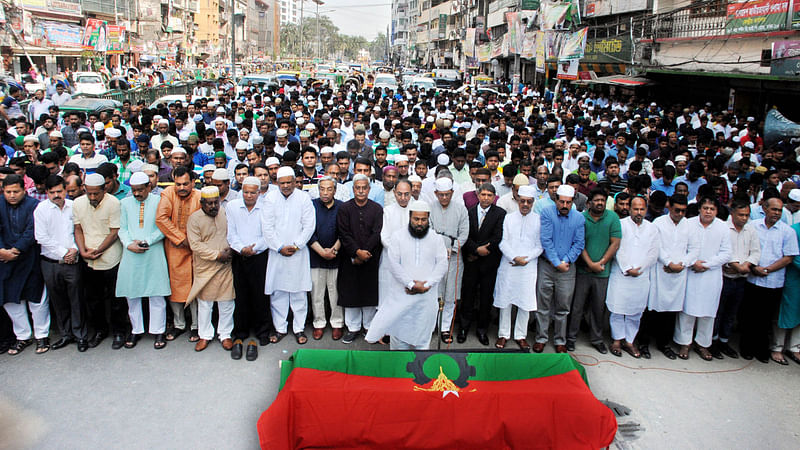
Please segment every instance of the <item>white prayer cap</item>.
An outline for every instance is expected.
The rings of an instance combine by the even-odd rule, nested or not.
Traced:
[[[453,183],[451,179],[444,177],[436,180],[435,183],[435,191],[439,192],[443,192],[448,191],[453,189]]]
[[[530,184],[530,182],[527,176],[523,174],[520,173],[515,175],[512,181],[512,184],[518,186],[526,186]]]
[[[401,124],[401,121],[396,119],[392,121],[392,126],[396,126]]]
[[[441,166],[445,166],[449,164],[450,160],[447,154],[446,153],[442,153],[438,155],[437,160],[437,164]]]
[[[144,164],[141,169],[143,172],[150,171],[156,173],[158,173],[159,169],[158,166],[151,164]]]
[[[169,120],[163,118],[158,121],[158,125],[165,125],[169,126]]]
[[[399,155],[395,155],[394,160],[396,162],[404,161],[408,161],[408,157],[407,156],[402,154],[397,154]]]
[[[215,186],[206,186],[202,188],[201,193],[201,198],[207,199],[212,198],[218,198],[219,196],[219,189]]]
[[[755,122],[755,118],[752,116],[748,116],[747,118],[747,122]]]
[[[213,122],[218,123],[216,122],[226,123],[226,122],[225,118],[221,117],[216,117]]]
[[[309,131],[313,131],[317,128],[316,127],[313,123],[308,123],[305,128],[305,129]]]
[[[557,191],[557,196],[561,196],[573,198],[575,194],[575,190],[572,186],[564,184],[564,185],[559,186],[558,190]]]
[[[426,122],[431,123],[435,122],[434,121],[434,117],[430,116],[429,115],[426,119]]]
[[[280,162],[277,157],[268,157],[265,162],[265,166],[269,167],[273,165],[280,165]]]
[[[203,166],[202,171],[203,172],[211,171],[215,171],[217,169],[215,165],[213,164],[207,164]]]
[[[228,181],[230,179],[228,170],[224,168],[216,168],[213,173],[212,176],[212,180]]]
[[[111,127],[106,130],[106,136],[109,137],[113,138],[117,138],[121,137],[121,132],[118,128]]]
[[[687,157],[684,155],[679,155],[675,157],[675,162],[685,162],[687,161]]]
[[[23,142],[33,142],[38,144],[39,143],[39,139],[36,136],[32,135],[27,135],[25,136],[24,137]]]
[[[186,150],[181,147],[177,147],[172,150],[171,154],[187,154]]]
[[[748,141],[743,144],[744,147],[752,150],[753,148],[754,150],[754,144],[752,141]]]
[[[284,129],[281,128],[276,131],[276,137],[286,137],[288,134],[288,132]]]
[[[103,123],[98,121],[99,122],[95,122],[93,127],[95,131],[103,131],[104,129],[105,128]]]
[[[279,180],[282,178],[286,177],[290,177],[294,178],[295,177],[295,173],[293,169],[289,167],[285,166],[284,166],[280,168],[279,169],[277,173],[277,179]]]
[[[408,179],[409,183],[413,183],[417,182],[422,183],[422,178],[415,174],[408,177]]]
[[[737,136],[733,136],[732,139],[733,142],[738,143],[740,142],[741,138],[740,136],[736,135]]]
[[[320,150],[320,154],[335,153],[334,149],[333,148],[329,146],[326,146],[321,148]]]
[[[574,140],[570,141],[568,146],[570,147],[574,145],[580,146],[580,142],[576,139],[572,139]]]
[[[410,212],[426,212],[430,213],[430,207],[427,202],[419,200],[413,200],[408,207]]]
[[[220,106],[216,109],[217,114],[218,113],[224,113],[226,112],[224,107]]]
[[[243,118],[240,116],[236,116],[234,120],[235,124],[242,124],[243,122]]]
[[[385,130],[384,130],[379,133],[379,138],[382,139],[390,139],[391,136],[389,132]]]
[[[49,135],[51,137],[62,138],[63,140],[63,135],[60,131],[56,130],[52,131]]]
[[[602,121],[600,125],[601,127],[606,128],[604,127],[609,127],[610,125],[611,124],[607,121]]]
[[[356,174],[353,178],[353,184],[358,181],[365,180],[369,182],[369,179],[366,175],[362,174]]]
[[[304,124],[305,122],[304,118],[303,117],[300,117],[296,118],[296,124],[299,126]]]
[[[788,195],[788,198],[794,201],[799,201],[800,203],[800,189],[791,189]]]
[[[373,111],[381,111],[381,108],[379,106],[375,106],[374,108],[373,106]]]
[[[364,107],[363,105],[359,107],[358,112],[360,113],[364,113],[366,110],[365,105]]]
[[[244,141],[240,140],[239,140],[236,145],[235,148],[237,150],[246,150],[248,147],[248,143]]]
[[[590,155],[586,152],[582,152],[578,154],[576,158],[578,160],[585,157],[586,158],[590,158]]]
[[[531,198],[535,198],[536,193],[534,187],[529,185],[524,185],[519,187],[518,192],[518,196],[521,197]]]
[[[262,144],[263,142],[263,137],[261,136],[257,136],[253,137],[253,144],[255,145]]]
[[[160,115],[154,115],[153,117],[153,121],[157,123],[164,117]]]
[[[180,131],[178,137],[180,141],[187,141],[191,133],[188,129],[184,129]]]
[[[85,179],[85,186],[105,186],[105,178],[101,175],[97,173],[93,173],[87,175]]]
[[[145,165],[144,161],[138,160],[134,160],[129,163],[128,168],[129,169],[131,173],[139,172],[142,171],[142,170]]]
[[[465,122],[467,123],[464,123],[460,126],[468,130],[471,129],[471,125],[472,126],[470,122]]]
[[[328,106],[332,106],[334,104],[333,100],[328,100],[327,103]]]
[[[130,186],[148,184],[150,180],[149,179],[148,175],[142,172],[136,172],[131,175],[129,182]]]
[[[254,176],[248,176],[247,178],[246,176],[242,182],[242,186],[251,185],[260,187],[261,184],[259,178],[258,178]]]

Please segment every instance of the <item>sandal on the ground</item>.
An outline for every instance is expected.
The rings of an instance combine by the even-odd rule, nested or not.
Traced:
[[[634,347],[632,343],[628,343],[626,342],[622,347],[629,355],[637,359],[641,357],[641,353]]]
[[[770,359],[775,362],[781,365],[789,365],[788,361],[784,358],[781,352],[772,352],[771,356],[770,354]],[[775,358],[776,354],[781,357],[779,358],[781,359]]]
[[[7,354],[16,355],[22,352],[27,346],[31,345],[32,341],[30,338],[26,340],[17,340],[9,349]]]
[[[678,355],[679,358],[683,360],[688,360],[689,358],[689,346],[687,345],[682,345],[679,350]]]
[[[287,334],[288,333],[273,332],[269,334],[269,342],[273,344],[280,342]]]
[[[156,335],[154,343],[154,349],[162,349],[166,346],[167,342],[166,342],[164,334],[160,334]]]
[[[703,360],[707,361],[711,361],[713,360],[713,356],[709,351],[708,349],[699,345],[695,345],[694,348],[695,351]]]
[[[199,333],[197,329],[192,329],[194,330],[191,330],[190,336],[188,339],[189,342],[196,342],[200,340]]]
[[[132,333],[128,335],[124,344],[125,348],[130,349],[134,348],[137,344],[140,339],[141,339],[141,335],[139,334],[134,334]]]
[[[50,343],[49,338],[45,337],[47,338],[36,339],[36,351],[34,351],[38,354],[42,354],[45,353],[50,350]]]
[[[609,351],[615,356],[620,357],[622,356],[622,348],[620,343],[611,343],[613,344],[609,347]]]
[[[186,331],[185,329],[177,328],[173,327],[168,330],[165,337],[167,341],[172,341],[176,339]]]
[[[450,332],[442,332],[441,335],[441,339],[443,343],[449,344],[453,342],[453,340],[452,336]]]
[[[308,339],[304,332],[300,331],[302,332],[295,333],[296,340],[299,345],[303,345],[307,343]]]

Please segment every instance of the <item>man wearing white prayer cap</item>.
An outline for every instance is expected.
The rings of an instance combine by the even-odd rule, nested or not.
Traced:
[[[156,129],[158,133],[151,138],[151,148],[158,150],[160,150],[162,142],[168,141],[172,143],[174,149],[180,146],[179,140],[174,136],[169,133],[170,127],[170,123],[168,119],[161,119],[158,120]]]
[[[538,326],[536,341],[532,348],[534,352],[541,353],[549,339],[549,329],[552,321],[554,325],[553,342],[558,353],[567,353],[566,344],[567,321],[576,278],[576,269],[574,265],[584,248],[584,216],[571,207],[576,190],[568,185],[560,185],[556,192],[555,205],[549,205],[541,210],[541,240],[543,251],[537,270],[537,308],[536,319]]]
[[[165,332],[166,320],[166,297],[171,294],[167,263],[164,251],[164,236],[156,226],[155,219],[160,197],[150,194],[151,189],[150,178],[144,171],[133,172],[129,180],[132,195],[120,201],[121,215],[119,237],[123,247],[123,251],[116,282],[116,296],[126,298],[128,307],[128,317],[131,323],[131,332],[125,340],[125,348],[133,348],[144,333],[144,323],[142,311],[142,297],[149,297],[149,333],[155,336],[154,349],[160,349],[166,346]],[[142,279],[146,279],[147,283],[142,283]]]
[[[461,286],[464,266],[461,248],[466,242],[469,232],[469,221],[468,214],[463,202],[454,201],[453,181],[449,176],[449,171],[444,171],[447,176],[443,176],[435,180],[434,187],[435,201],[430,202],[431,213],[430,220],[433,231],[440,235],[448,252],[448,270],[443,282],[439,286],[439,296],[444,300],[444,307],[440,332],[442,341],[447,344],[452,343],[452,330],[455,305],[461,295]]]
[[[217,168],[212,174],[211,181],[211,185],[216,186],[219,191],[220,203],[222,207],[226,207],[228,203],[240,197],[238,191],[230,190],[230,176],[227,169]]]
[[[260,196],[261,183],[258,177],[248,176],[242,182],[241,196],[227,204],[226,211],[228,222],[228,242],[234,253],[232,266],[233,270],[235,293],[234,326],[232,334],[234,342],[231,354],[232,359],[241,359],[243,343],[251,334],[251,330],[262,346],[268,344],[272,323],[270,318],[269,301],[264,291],[267,263],[268,245],[262,232],[261,218],[264,211]],[[246,359],[251,361],[257,358],[257,347],[254,340],[247,344]]]
[[[298,344],[304,344],[308,341],[304,331],[307,312],[307,294],[312,288],[309,251],[307,244],[314,232],[316,219],[313,205],[309,196],[296,188],[296,182],[294,170],[288,167],[280,167],[277,172],[278,190],[269,190],[264,199],[261,230],[269,249],[264,293],[271,296],[272,319],[275,330],[269,337],[270,343],[276,343],[287,334],[289,309],[291,308],[294,318],[292,327]]]
[[[518,210],[506,215],[503,224],[503,235],[499,247],[503,257],[498,270],[494,293],[494,306],[499,308],[499,322],[497,348],[504,348],[511,335],[511,320],[512,306],[518,307],[513,338],[520,348],[526,352],[531,347],[526,340],[530,311],[537,311],[536,282],[539,256],[542,252],[542,245],[540,235],[540,217],[531,210],[537,193],[531,185],[521,185],[518,190]]]
[[[431,206],[422,201],[412,200],[409,205],[409,224],[407,228],[397,230],[390,240],[387,253],[389,270],[393,278],[390,293],[382,304],[374,318],[365,339],[369,343],[377,342],[385,335],[390,335],[390,349],[395,350],[427,350],[430,346],[431,335],[437,324],[438,296],[439,290],[438,286],[447,270],[448,256],[445,245],[440,238],[430,230]]]

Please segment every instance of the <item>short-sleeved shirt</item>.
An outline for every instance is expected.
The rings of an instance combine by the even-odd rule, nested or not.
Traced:
[[[11,119],[17,119],[15,118],[25,117],[17,100],[17,99],[10,95],[8,95],[2,100],[2,105],[5,107],[7,116]]]
[[[112,228],[120,229],[120,201],[113,196],[106,193],[97,208],[92,207],[86,195],[79,197],[73,201],[73,221],[75,225],[80,225],[83,233],[86,248],[96,248],[102,244]],[[88,266],[95,270],[106,270],[111,269],[119,264],[122,254],[122,245],[118,238],[99,258],[87,262]]]
[[[797,234],[787,225],[779,220],[771,227],[767,229],[764,219],[759,219],[752,223],[759,237],[761,254],[758,265],[763,267],[767,267],[785,256],[798,256],[799,252]],[[768,273],[767,277],[757,277],[753,275],[748,275],[748,282],[749,282],[761,287],[775,289],[784,287],[785,277],[785,267],[777,271]]]
[[[597,261],[604,255],[610,244],[609,239],[613,237],[618,238],[622,237],[620,220],[617,214],[607,208],[599,221],[595,221],[587,209],[582,213],[585,219],[585,249],[592,261]],[[598,273],[594,273],[587,270],[586,266],[582,259],[578,259],[577,270],[581,273],[588,273],[599,278],[605,278],[609,277],[611,264],[607,263],[603,271]]]

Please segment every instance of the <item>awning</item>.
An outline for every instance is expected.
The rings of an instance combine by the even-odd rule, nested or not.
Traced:
[[[654,81],[644,77],[638,76],[616,75],[612,75],[586,80],[581,80],[587,83],[601,84],[628,87],[635,87],[646,86],[655,84]]]

